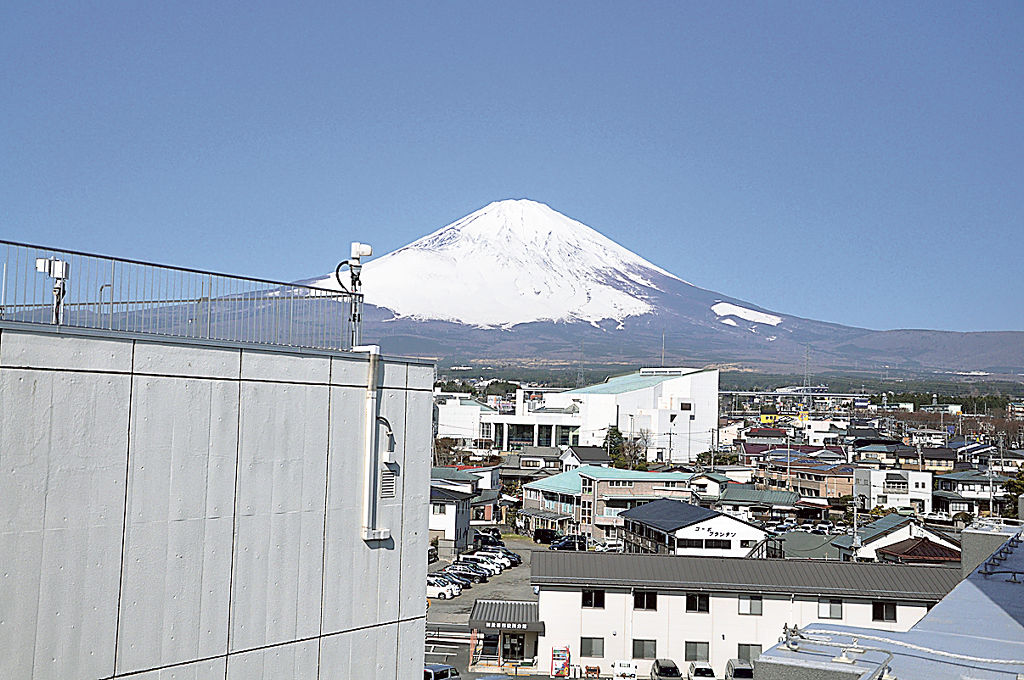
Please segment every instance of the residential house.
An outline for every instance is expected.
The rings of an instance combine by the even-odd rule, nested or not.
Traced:
[[[906,470],[922,470],[934,473],[944,473],[954,471],[957,466],[958,456],[956,450],[946,447],[901,447],[895,454],[897,467]]]
[[[907,539],[875,550],[878,562],[889,562],[905,564],[921,564],[960,567],[961,551],[933,541],[926,537],[918,537]]]
[[[464,551],[469,547],[470,515],[471,501],[473,494],[438,485],[432,484],[430,488],[430,504],[429,535],[431,541],[437,539],[439,552],[450,554]]]
[[[856,536],[860,545],[858,546],[851,535],[837,536],[832,543],[839,549],[840,557],[843,561],[878,561],[877,550],[914,538],[927,538],[932,542],[950,549],[960,550],[959,542],[912,517],[891,513],[857,528]]]
[[[761,489],[752,484],[731,484],[726,486],[714,507],[718,510],[747,521],[769,521],[796,517],[799,509],[800,495],[795,492],[775,489]]]
[[[729,658],[752,659],[776,643],[785,626],[824,622],[837,625],[858,625],[878,630],[908,630],[961,579],[958,570],[926,566],[845,563],[838,561],[762,559],[545,551],[533,554],[531,581],[538,594],[538,618],[545,628],[538,641],[538,668],[550,669],[553,655],[567,655],[575,666],[598,666],[605,676],[614,660],[625,659],[638,663],[640,674],[646,677],[655,658],[669,657],[683,666],[692,661],[709,661],[718,677],[722,677]]]
[[[689,500],[691,492],[687,484],[693,473],[675,472],[652,472],[595,466],[584,466],[560,474],[526,484],[523,490],[522,529],[529,532],[537,528],[552,528],[564,532],[582,533],[598,540],[616,537],[623,523],[620,513],[641,504],[660,498],[672,497]]]
[[[604,447],[596,446],[568,446],[560,458],[563,471],[571,470],[586,465],[608,467],[612,465],[612,460],[608,452]]]
[[[932,473],[925,471],[885,469],[879,470],[864,468],[859,468],[854,471],[853,486],[853,494],[855,498],[864,498],[864,508],[913,508],[918,514],[928,514],[932,512]]]
[[[696,505],[673,499],[658,499],[621,513],[624,525],[620,535],[623,541],[626,552],[676,555],[730,557],[746,557],[756,545],[767,537],[766,531],[750,523],[727,514]]]
[[[975,470],[968,470],[935,476],[933,498],[934,510],[952,515],[961,512],[966,512],[975,516],[1003,510],[1009,501],[1009,496],[1005,485],[1009,478],[990,470],[988,474]]]

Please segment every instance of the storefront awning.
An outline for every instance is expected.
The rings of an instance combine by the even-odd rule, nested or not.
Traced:
[[[529,601],[476,600],[468,621],[470,629],[488,633],[515,632],[535,632],[543,634],[545,630],[544,623],[539,620],[538,601]]]

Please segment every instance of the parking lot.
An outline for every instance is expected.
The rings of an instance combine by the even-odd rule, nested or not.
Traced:
[[[475,600],[480,599],[515,600],[536,600],[530,582],[531,551],[535,549],[546,549],[548,546],[535,544],[530,539],[507,536],[504,540],[507,548],[522,555],[523,562],[520,566],[511,568],[481,584],[473,584],[471,588],[464,590],[460,596],[450,600],[431,599],[427,615],[428,623],[467,624]],[[442,560],[430,565],[429,570],[433,572],[439,570],[450,562]]]
[[[520,554],[524,560],[520,566],[511,568],[481,584],[473,584],[471,588],[464,590],[460,596],[448,600],[430,599],[427,615],[428,624],[445,624],[463,626],[467,624],[474,602],[478,599],[519,600],[536,600],[530,581],[531,552],[536,549],[547,549],[546,545],[535,544],[528,538],[505,536],[504,540],[507,548]],[[469,680],[496,676],[493,671],[485,673],[468,673],[468,646],[463,644],[452,648],[456,653],[447,658],[428,657],[427,661],[452,664],[458,668],[464,679]],[[429,571],[435,572],[450,562],[442,560],[429,565]]]

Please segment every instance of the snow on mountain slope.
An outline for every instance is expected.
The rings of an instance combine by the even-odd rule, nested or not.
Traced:
[[[782,317],[753,310],[730,303],[723,302],[719,302],[711,306],[711,310],[720,317],[735,316],[756,323],[761,323],[775,326],[782,322]],[[722,321],[725,323],[728,319]]]
[[[493,203],[433,233],[365,265],[362,276],[366,302],[392,311],[399,318],[451,321],[482,327],[507,327],[535,321],[580,321],[593,323],[608,319],[618,321],[654,311],[649,297],[660,290],[653,280],[661,277],[682,280],[638,256],[585,225],[542,204],[528,200],[506,200]],[[320,281],[321,285],[334,285],[333,278]]]

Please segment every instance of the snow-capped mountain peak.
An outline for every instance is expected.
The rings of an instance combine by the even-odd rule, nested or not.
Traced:
[[[659,290],[658,279],[680,279],[635,254],[587,226],[537,202],[529,200],[503,200],[488,205],[400,249],[365,264],[362,277],[366,302],[392,311],[398,317],[452,321],[483,327],[507,327],[534,321],[582,321],[593,323],[608,319],[617,321],[651,312],[650,294]]]

